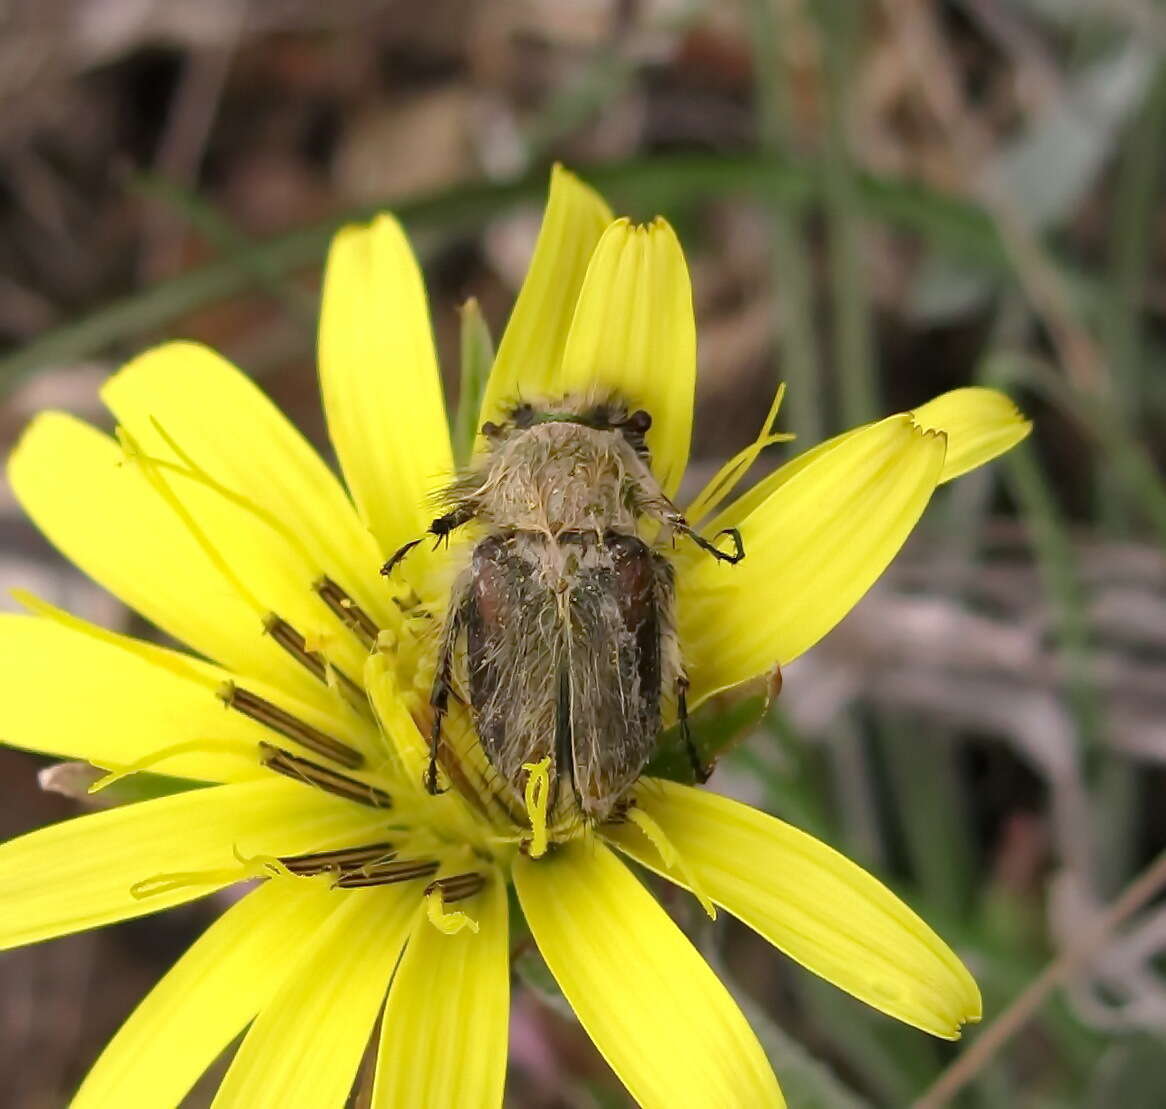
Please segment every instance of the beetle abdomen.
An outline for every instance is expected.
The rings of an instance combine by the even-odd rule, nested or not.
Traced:
[[[526,764],[551,756],[552,806],[560,812],[571,803],[590,820],[602,821],[648,762],[660,725],[662,604],[671,603],[661,589],[661,557],[635,536],[610,533],[600,541],[586,534],[563,536],[559,542],[542,535],[520,532],[486,538],[475,547],[466,606],[468,680],[478,733],[486,754],[516,803],[521,803]]]

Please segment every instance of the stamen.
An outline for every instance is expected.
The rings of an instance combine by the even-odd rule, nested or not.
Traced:
[[[186,887],[200,885],[225,885],[249,878],[261,876],[236,867],[213,870],[163,873],[135,883],[129,888],[130,895],[138,901]]]
[[[436,860],[402,860],[382,866],[368,866],[345,873],[336,881],[335,886],[341,888],[362,888],[399,883],[433,875],[440,865]]]
[[[128,460],[137,464],[143,476],[178,517],[197,544],[244,601],[262,616],[266,609],[232,569],[229,563],[203,530],[160,472],[162,464],[144,452],[126,429],[118,426],[117,435]]]
[[[387,841],[359,847],[281,857],[279,860],[291,874],[298,876],[309,876],[324,873],[338,873],[343,875],[349,872],[369,869],[392,860],[396,853],[395,846]]]
[[[180,460],[182,466],[165,459],[151,457],[150,461],[156,466],[179,474],[215,492],[277,533],[295,550],[305,564],[309,566],[318,565],[300,535],[274,513],[242,494],[226,486],[211,475],[190,456],[156,418],[151,416],[150,421],[157,433]]]
[[[710,919],[715,920],[717,915],[716,907],[704,891],[690,868],[657,822],[640,807],[633,805],[627,809],[626,815],[628,820],[639,828],[659,854],[665,866],[676,871],[698,900]]]
[[[214,688],[220,684],[217,679],[191,665],[181,654],[130,637],[122,636],[84,620],[23,589],[13,588],[9,592],[14,599],[31,613],[51,620],[68,629],[79,632],[99,642],[106,643],[132,654],[153,665],[159,666],[175,676]]]
[[[314,583],[313,588],[319,597],[340,621],[350,628],[368,650],[372,649],[376,643],[380,630],[374,622],[339,585],[327,576],[323,576]]]
[[[223,886],[246,880],[258,878],[267,878],[287,873],[280,860],[268,855],[243,856],[235,846],[233,852],[238,862],[237,866],[196,871],[163,873],[133,884],[129,890],[132,897],[141,900],[191,886],[212,885]]]
[[[144,899],[187,887],[209,884],[221,886],[258,878],[293,877],[292,873],[278,857],[260,853],[250,857],[242,854],[236,845],[231,848],[238,865],[232,868],[217,868],[198,871],[162,873],[134,884],[128,892],[136,899]]]
[[[425,892],[427,917],[432,925],[446,935],[453,935],[468,927],[474,933],[479,933],[479,923],[462,910],[447,911],[445,905],[469,898],[481,891],[485,884],[485,877],[478,873],[471,872],[438,879],[428,885]]]
[[[357,769],[363,765],[364,759],[360,752],[306,723],[264,698],[229,682],[218,689],[218,696],[229,707],[301,745],[350,769]]]
[[[729,495],[753,464],[763,449],[773,444],[793,440],[794,436],[788,433],[770,433],[769,429],[776,419],[785,395],[786,386],[783,382],[779,387],[757,438],[725,463],[688,506],[685,514],[694,525],[698,525],[701,520],[712,513]]]
[[[528,855],[534,859],[540,858],[546,852],[548,845],[547,820],[547,811],[549,796],[549,769],[551,760],[549,755],[536,763],[525,763],[522,768],[528,772],[524,795],[525,805],[531,825],[531,835],[527,848]]]
[[[310,646],[306,638],[289,623],[273,613],[269,613],[264,622],[265,629],[275,642],[314,676],[326,685],[330,685],[329,672],[334,675],[346,700],[355,707],[363,711],[367,711],[367,697],[362,687],[332,663],[317,649]]]
[[[88,787],[88,794],[95,794],[134,774],[151,769],[167,759],[189,753],[222,753],[235,756],[248,762],[254,762],[255,747],[241,741],[202,739],[196,739],[167,746],[123,766],[111,765],[102,768],[108,771]]]
[[[275,532],[298,554],[305,567],[318,568],[318,562],[300,535],[274,513],[246,496],[226,486],[211,475],[190,456],[156,418],[151,417],[151,422],[157,432],[183,464],[179,465],[164,459],[149,457],[149,463],[155,467],[177,473],[213,491]],[[330,608],[343,624],[357,633],[366,649],[371,646],[347,612],[338,610],[329,604]],[[355,606],[340,587],[330,583],[345,599],[350,606]],[[375,629],[368,617],[357,609],[360,618]],[[364,700],[363,691],[359,691],[358,708]],[[352,681],[338,672],[342,680]],[[142,460],[148,457],[141,453]],[[323,581],[331,582],[326,576]],[[320,674],[321,680],[327,680]]]
[[[338,796],[378,809],[392,808],[392,799],[388,793],[370,784],[337,772],[329,768],[267,743],[260,743],[260,760],[263,765],[276,772]]]

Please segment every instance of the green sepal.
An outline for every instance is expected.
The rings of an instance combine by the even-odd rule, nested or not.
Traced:
[[[700,763],[710,770],[717,760],[757,727],[780,690],[781,683],[780,670],[712,697],[688,717],[689,729]],[[654,755],[644,771],[645,775],[692,785],[696,780],[692,761],[678,723],[661,733]]]
[[[455,462],[459,468],[466,466],[470,460],[478,433],[478,423],[482,400],[494,358],[494,343],[488,326],[482,315],[479,303],[475,298],[469,298],[460,309],[460,384],[452,434]]]

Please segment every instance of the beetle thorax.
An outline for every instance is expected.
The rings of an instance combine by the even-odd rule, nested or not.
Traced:
[[[612,530],[623,532],[634,531],[635,521],[629,505],[628,475],[623,455],[630,449],[618,431],[596,429],[569,422],[551,422],[520,430],[498,446],[478,495],[482,516],[498,529],[542,532],[553,536],[573,532],[589,532],[600,535]]]

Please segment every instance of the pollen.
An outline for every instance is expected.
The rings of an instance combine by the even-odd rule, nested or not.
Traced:
[[[545,854],[548,844],[547,815],[549,796],[549,770],[551,762],[550,756],[546,756],[538,762],[523,764],[523,768],[528,774],[525,790],[525,805],[531,828],[531,836],[526,849],[530,857],[536,859]]]
[[[481,877],[475,874],[459,876],[455,878],[435,881],[426,889],[425,896],[426,913],[429,921],[436,929],[446,935],[454,935],[467,928],[475,934],[479,932],[479,922],[463,910],[450,910],[446,908],[447,894],[450,900],[472,895],[464,891],[471,887],[464,880],[458,885],[459,880],[474,878],[478,880],[473,884],[473,893],[481,888]]]

